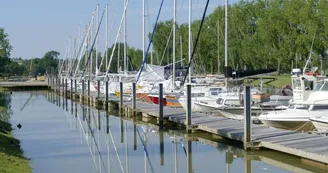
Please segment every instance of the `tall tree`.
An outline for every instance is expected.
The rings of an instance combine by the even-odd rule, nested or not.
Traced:
[[[4,28],[0,28],[0,72],[4,72],[6,67],[6,65],[10,63],[10,53],[12,49],[12,45],[11,47],[8,37],[8,36],[7,32],[6,34]]]

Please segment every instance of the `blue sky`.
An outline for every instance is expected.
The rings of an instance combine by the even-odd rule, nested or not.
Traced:
[[[3,27],[8,34],[11,43],[13,47],[13,51],[11,53],[11,57],[21,57],[25,59],[33,57],[42,57],[44,53],[50,50],[55,50],[60,52],[63,57],[69,37],[74,38],[78,36],[78,25],[84,26],[91,20],[92,12],[96,9],[96,4],[100,3],[100,12],[104,9],[105,4],[109,3],[109,24],[113,23],[115,12],[119,5],[119,8],[110,39],[108,44],[113,44],[121,18],[123,9],[123,0],[58,0],[54,1],[46,0],[7,0],[0,3],[0,27]],[[142,48],[142,0],[129,0],[127,23],[127,37],[128,45],[139,48]],[[146,0],[148,5],[149,18],[146,19],[146,24],[147,32],[150,32],[150,26],[154,23],[158,9],[160,4],[160,0]],[[188,21],[188,0],[177,0],[177,8],[180,9],[177,18],[179,23]],[[160,20],[165,20],[172,19],[173,7],[173,0],[165,0]],[[205,0],[193,0],[193,19],[200,19],[205,5]],[[99,51],[104,51],[104,33],[105,25],[102,25],[99,42]],[[217,5],[224,4],[224,0],[216,1],[212,0],[209,6],[208,14],[212,12]]]

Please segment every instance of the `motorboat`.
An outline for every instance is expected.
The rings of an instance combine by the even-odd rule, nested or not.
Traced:
[[[279,111],[273,111],[265,113],[262,113],[259,117],[262,123],[266,124],[266,125],[275,127],[279,128],[295,130],[300,131],[310,131],[315,129],[313,125],[310,120],[311,117],[313,120],[312,122],[324,123],[323,115],[326,115],[328,118],[328,81],[323,84],[316,84],[316,85],[310,94],[309,93],[306,100],[296,100],[291,103],[287,110]]]

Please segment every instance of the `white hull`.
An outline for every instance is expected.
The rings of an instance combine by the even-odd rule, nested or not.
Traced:
[[[323,116],[317,115],[315,115],[312,117],[310,119],[313,124],[318,131],[319,132],[328,132],[328,114],[324,115],[321,115]]]
[[[289,121],[274,121],[270,120],[270,121],[265,120],[261,120],[262,123],[268,126],[274,127],[277,128],[292,130],[297,131],[311,131],[315,129],[311,121],[307,120]]]

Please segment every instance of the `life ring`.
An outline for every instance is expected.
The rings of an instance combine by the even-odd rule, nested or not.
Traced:
[[[288,96],[287,91],[288,90],[293,91],[292,87],[289,85],[285,85],[282,89],[281,91],[283,96]]]

